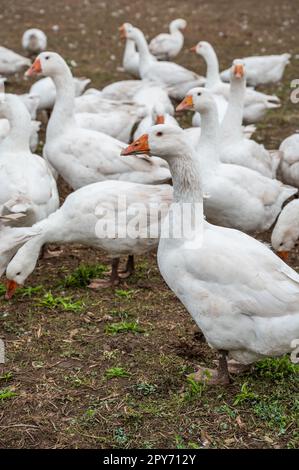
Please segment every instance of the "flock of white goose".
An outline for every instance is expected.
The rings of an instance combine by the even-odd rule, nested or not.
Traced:
[[[79,243],[104,250],[112,256],[111,278],[92,281],[92,289],[115,284],[134,271],[134,255],[144,254],[158,247],[158,265],[164,280],[190,313],[211,347],[219,352],[219,367],[209,375],[210,383],[229,383],[229,371],[240,372],[260,358],[285,354],[292,350],[292,340],[299,338],[299,275],[268,247],[248,234],[267,231],[276,223],[272,235],[272,247],[283,257],[296,245],[299,234],[299,200],[295,199],[283,206],[299,189],[299,133],[288,137],[277,151],[270,151],[253,140],[254,124],[263,118],[267,111],[281,106],[278,98],[255,90],[253,86],[281,81],[290,54],[249,57],[235,60],[230,68],[220,73],[217,55],[211,44],[202,40],[192,50],[206,62],[206,78],[171,61],[183,48],[185,19],[171,21],[169,34],[160,34],[148,44],[142,31],[127,22],[120,27],[120,34],[126,40],[122,67],[136,78],[113,83],[100,90],[90,88],[84,91],[90,80],[74,78],[67,63],[57,52],[45,52],[48,37],[36,28],[25,32],[22,39],[23,48],[30,54],[38,54],[33,62],[4,47],[0,47],[1,84],[8,77],[29,67],[25,76],[43,75],[25,95],[1,93],[0,101],[0,275],[7,274],[7,299],[11,298],[18,285],[23,285],[36,266],[42,247],[48,243]],[[123,211],[131,221],[132,207],[137,204],[167,206],[160,224],[176,227],[181,223],[179,208],[187,203],[191,208],[182,223],[200,221],[192,241],[184,235],[146,238],[140,237],[108,238],[97,230],[98,220],[114,217],[116,210],[121,225]],[[49,117],[42,157],[36,154],[39,126],[36,116],[46,112]],[[195,110],[191,128],[182,129],[174,116],[174,101],[179,101],[176,111]],[[60,208],[56,181],[59,174],[73,190]],[[148,212],[143,229],[148,229],[157,222]],[[119,271],[119,259],[123,256],[129,257],[125,272]],[[206,376],[206,369],[199,369],[194,378],[201,380]],[[126,196],[126,204],[119,206],[119,195]]]

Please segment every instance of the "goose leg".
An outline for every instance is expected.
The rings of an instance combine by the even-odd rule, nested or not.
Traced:
[[[129,255],[127,261],[125,270],[120,272],[119,275],[119,277],[123,278],[127,278],[134,273],[135,269],[134,257],[133,255]]]
[[[102,288],[113,287],[118,284],[120,280],[118,272],[118,268],[120,260],[119,258],[113,258],[112,261],[112,268],[110,276],[110,279],[93,279],[91,283],[88,286],[89,288],[94,289]]]
[[[228,385],[230,382],[230,378],[228,369],[227,358],[227,351],[221,350],[219,352],[218,365],[217,369],[210,369],[203,367],[199,367],[197,372],[188,376],[195,381],[205,383],[208,385]]]

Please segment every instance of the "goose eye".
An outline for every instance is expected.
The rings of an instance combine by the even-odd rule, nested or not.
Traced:
[[[50,58],[50,56],[45,56],[45,60],[49,60]]]
[[[201,96],[201,92],[199,92],[198,91],[197,96]]]
[[[157,136],[159,137],[163,135],[163,132],[157,132],[156,135]]]
[[[17,272],[16,274],[17,276],[21,275],[21,272]]]

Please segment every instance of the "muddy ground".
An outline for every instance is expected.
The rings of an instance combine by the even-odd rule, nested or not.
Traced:
[[[195,370],[197,364],[213,365],[216,355],[204,342],[194,322],[163,281],[157,269],[155,255],[137,259],[137,273],[116,290],[90,291],[86,286],[89,277],[108,269],[109,258],[103,253],[77,246],[67,248],[59,258],[41,261],[24,289],[11,301],[0,300],[0,337],[5,341],[7,361],[0,369],[0,447],[5,448],[88,448],[137,448],[197,448],[206,447],[236,448],[299,447],[298,417],[299,412],[298,371],[287,359],[263,361],[256,365],[252,373],[238,376],[229,387],[206,388],[188,381],[187,374]],[[299,55],[298,27],[299,13],[297,1],[245,0],[203,1],[189,0],[117,1],[37,0],[33,2],[18,0],[0,1],[0,44],[21,52],[20,41],[23,31],[32,26],[41,28],[48,34],[49,48],[76,62],[75,75],[91,77],[93,86],[100,87],[119,79],[129,78],[120,69],[123,46],[116,30],[121,23],[128,21],[142,28],[149,38],[166,29],[168,22],[175,17],[184,17],[188,22],[184,51],[178,57],[178,62],[201,73],[205,71],[201,60],[187,51],[199,40],[209,40],[216,48],[223,67],[227,67],[233,58],[247,55],[290,52]],[[278,148],[279,142],[299,127],[299,107],[290,102],[290,80],[299,77],[298,60],[293,58],[282,83],[267,88],[267,92],[276,92],[282,100],[282,108],[271,112],[259,126],[255,137],[271,148]],[[19,77],[12,80],[7,91],[27,91],[30,84]],[[298,252],[294,252],[289,262],[299,271]],[[66,194],[65,185],[60,185],[61,193]]]

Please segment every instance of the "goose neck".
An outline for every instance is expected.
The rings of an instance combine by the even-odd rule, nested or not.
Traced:
[[[137,47],[139,53],[140,67],[141,72],[146,70],[149,65],[151,61],[151,55],[148,46],[147,42],[144,35],[140,30],[136,30],[135,33],[135,40]]]
[[[219,136],[220,132],[217,109],[215,104],[201,113],[202,122],[201,123],[201,135],[200,137],[197,155],[197,164],[201,163],[201,171],[204,183],[208,177],[212,175],[220,164],[221,163],[219,153]]]
[[[237,140],[242,139],[242,128],[243,114],[245,91],[245,80],[236,80],[232,79],[230,87],[230,92],[228,105],[227,110],[224,117],[221,128],[221,138],[224,140],[236,141]]]
[[[200,170],[194,163],[194,151],[187,142],[182,146],[178,146],[178,155],[173,156],[169,161],[169,165],[173,180],[174,198],[174,202],[181,203],[202,203],[203,197]]]
[[[211,47],[208,51],[208,52],[205,56],[206,66],[207,64],[206,83],[206,87],[209,88],[213,87],[221,83],[221,80],[219,70],[219,64],[217,56],[215,50]]]
[[[47,130],[47,138],[61,133],[62,128],[68,125],[75,125],[74,109],[75,107],[75,87],[72,75],[67,65],[63,72],[55,74],[52,78],[56,88],[56,97],[54,106]]]
[[[133,55],[136,54],[136,50],[134,41],[128,38],[126,41],[124,53],[123,62],[124,63],[132,58]]]

